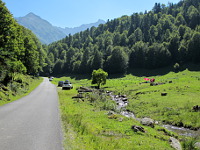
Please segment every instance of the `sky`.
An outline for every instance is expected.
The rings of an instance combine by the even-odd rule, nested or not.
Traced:
[[[159,3],[163,4],[168,5],[168,2],[176,4],[181,0],[1,0],[6,3],[6,6],[14,17],[22,17],[26,15],[31,12],[37,15],[51,23],[52,25],[60,27],[77,27],[83,24],[87,24],[97,22],[98,19],[101,19],[105,21],[115,19],[113,18],[118,18],[124,15],[128,15],[129,16],[137,12],[142,12],[151,10],[155,4],[155,3]]]

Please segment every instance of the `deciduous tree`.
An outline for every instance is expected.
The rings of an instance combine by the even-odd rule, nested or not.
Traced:
[[[106,84],[106,80],[108,75],[108,73],[101,69],[97,69],[99,70],[93,70],[92,75],[92,84],[97,84],[98,89],[101,87],[99,86]]]

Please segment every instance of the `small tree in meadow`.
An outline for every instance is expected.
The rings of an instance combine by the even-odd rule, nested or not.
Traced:
[[[93,70],[92,75],[92,84],[97,84],[98,88],[99,89],[101,85],[107,84],[106,83],[106,79],[108,75],[108,73],[101,69],[97,69],[99,70]]]

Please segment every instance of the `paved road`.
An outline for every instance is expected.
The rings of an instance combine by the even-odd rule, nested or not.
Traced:
[[[46,77],[43,82],[31,93],[29,95],[11,103],[0,107],[0,150],[62,150],[62,133],[58,105],[58,97],[55,86],[49,82]]]

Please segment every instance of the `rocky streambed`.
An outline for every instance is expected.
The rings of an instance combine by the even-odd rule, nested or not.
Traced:
[[[155,121],[149,118],[137,118],[134,114],[134,113],[127,110],[126,111],[126,107],[128,104],[128,97],[127,99],[126,95],[115,95],[111,92],[107,91],[108,95],[110,96],[112,100],[116,102],[117,106],[116,104],[116,110],[120,112],[120,114],[126,117],[133,118],[141,122],[142,124],[146,122],[149,124],[153,123],[158,124],[160,123],[157,121]],[[195,131],[195,130],[188,129],[183,127],[178,127],[170,125],[165,125],[161,124],[161,126],[162,126],[170,131],[172,131],[178,133],[180,135],[194,137],[196,137],[200,135],[200,130]]]
[[[126,107],[127,105],[128,107],[128,99],[126,95],[114,95],[113,92],[109,91],[107,91],[106,94],[112,98],[110,99],[116,102],[116,107],[115,111],[126,117],[131,118],[132,118],[138,121],[142,124],[147,126],[154,127],[155,124],[159,125],[165,128],[170,131],[177,133],[180,135],[184,136],[197,137],[200,135],[200,130],[195,131],[182,127],[178,127],[170,125],[163,124],[150,118],[137,118],[134,113],[127,110]],[[80,99],[84,98],[83,93],[91,92],[98,91],[97,93],[101,94],[100,95],[106,91],[102,90],[104,91],[96,90],[95,88],[95,90],[88,88],[84,87],[80,87],[78,90],[78,94],[71,98],[76,98]],[[182,150],[181,145],[179,141],[173,137],[170,137],[169,141],[172,147],[173,147],[177,150]],[[145,132],[144,128],[141,126],[133,125],[131,128],[135,131],[137,132],[138,131]],[[198,143],[195,143],[196,147],[200,148],[200,142],[196,142]],[[114,113],[112,112],[107,113],[111,115]],[[83,99],[82,101],[84,101]]]

